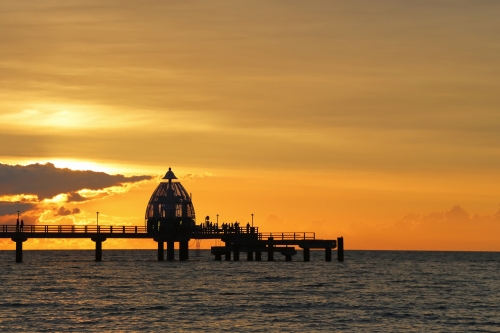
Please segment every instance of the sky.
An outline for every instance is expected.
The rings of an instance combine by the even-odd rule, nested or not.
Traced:
[[[345,249],[500,251],[500,20],[500,3],[496,1],[179,1],[0,1],[0,224],[14,224],[19,209],[26,224],[95,224],[98,210],[100,225],[144,225],[145,205],[169,166],[192,196],[199,224],[207,215],[222,222],[249,222],[252,214],[261,231],[315,231],[317,238],[345,237]],[[94,248],[92,241],[31,239],[23,244],[25,249]],[[107,240],[103,248],[156,248],[154,241]],[[9,239],[0,239],[0,249],[13,249],[15,244]]]

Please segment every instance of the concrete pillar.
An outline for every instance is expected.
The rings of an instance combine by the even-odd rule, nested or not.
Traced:
[[[95,256],[95,261],[99,261],[98,262],[102,261],[102,242],[101,240],[97,240],[95,241],[96,245]]]
[[[253,251],[247,251],[247,261],[253,261]]]
[[[221,261],[221,254],[215,254],[215,260],[217,261]]]
[[[286,261],[291,261],[292,259],[292,255],[287,254],[286,256],[285,254]]]
[[[174,248],[175,246],[175,242],[171,240],[169,241],[167,241],[167,260],[169,261],[173,261],[175,257],[175,252]]]
[[[103,243],[106,239],[107,238],[95,237],[97,238],[92,238],[90,239],[96,243],[95,257],[95,261],[99,261],[98,262],[102,261],[102,241]]]
[[[338,260],[339,262],[343,262],[344,260],[344,246],[343,237],[339,237],[337,240],[337,250]]]
[[[304,248],[303,251],[304,262],[309,262],[310,260],[310,249],[308,248]]]
[[[179,244],[179,259],[180,261],[184,261],[188,260],[189,254],[189,241],[180,241]]]
[[[273,237],[269,237],[268,240],[268,261],[274,261],[274,254],[273,241]]]
[[[234,244],[233,247],[234,251],[234,255],[233,260],[235,261],[239,261],[239,254],[240,254],[239,250],[239,246],[236,244]]]
[[[331,247],[325,247],[325,261],[330,262],[331,260],[332,255],[331,254]]]
[[[27,239],[27,238],[19,236],[17,237],[11,239],[11,240],[16,243],[16,263],[22,263],[23,254],[22,251],[22,243],[28,240]]]
[[[231,259],[231,253],[230,249],[228,249],[225,254],[225,259],[226,261],[230,261]]]
[[[158,241],[158,261],[163,261],[164,259],[164,241]]]
[[[22,245],[23,241],[19,240],[17,241],[16,242],[16,263],[22,263]]]
[[[255,260],[257,261],[261,261],[261,253],[260,251],[256,251],[255,254]]]

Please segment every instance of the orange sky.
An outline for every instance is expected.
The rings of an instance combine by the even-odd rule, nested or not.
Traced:
[[[227,221],[249,221],[251,213],[263,231],[317,231],[317,237],[344,237],[348,249],[500,250],[500,109],[500,42],[500,3],[489,1],[421,1],[417,3],[396,1],[335,3],[330,1],[168,2],[151,0],[138,3],[118,1],[34,1],[0,2],[0,164],[10,166],[49,162],[60,168],[100,171],[112,175],[161,175],[171,167],[192,196],[199,222],[207,215]],[[123,182],[113,177],[88,192],[83,184],[47,199],[24,182],[3,169],[0,173],[0,223],[12,223],[19,207],[29,223],[95,223],[95,211],[100,211],[100,223],[142,225],[146,204],[159,179]],[[28,240],[23,248],[93,248],[93,242]],[[104,248],[156,247],[153,242],[106,241]],[[1,249],[14,249],[14,242],[0,239]],[[71,201],[71,194],[85,197],[80,201]]]

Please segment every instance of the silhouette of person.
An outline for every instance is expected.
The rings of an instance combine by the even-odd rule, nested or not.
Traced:
[[[20,226],[20,230],[22,233],[24,225],[24,224],[23,220],[21,220]]]
[[[16,226],[16,232],[20,231],[19,230],[19,219],[17,219]]]
[[[251,224],[247,223],[246,228],[247,233],[251,232],[250,231],[250,225]]]

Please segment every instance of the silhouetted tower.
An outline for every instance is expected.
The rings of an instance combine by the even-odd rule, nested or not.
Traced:
[[[190,196],[180,182],[171,181],[178,178],[173,173],[170,168],[163,178],[164,180],[157,186],[150,199],[147,207],[145,216],[149,233],[158,234],[163,234],[170,238],[175,239],[181,237],[192,230],[195,224],[195,212]]]

